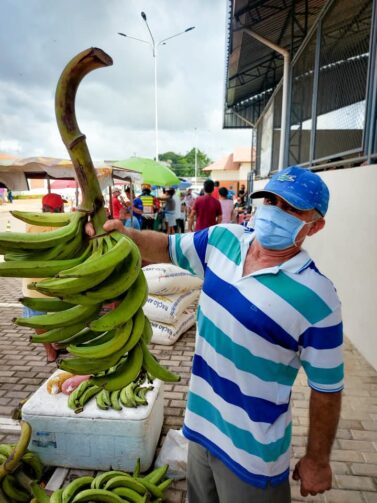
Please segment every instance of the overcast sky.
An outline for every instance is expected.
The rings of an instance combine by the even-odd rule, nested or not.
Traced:
[[[76,100],[76,111],[80,129],[86,136],[93,160],[110,159],[124,159],[131,156],[153,157],[155,150],[154,119],[154,62],[149,45],[119,36],[118,31],[141,39],[150,40],[148,30],[140,14],[144,10],[156,42],[182,31],[191,25],[197,28],[160,46],[158,56],[159,153],[170,150],[183,154],[195,145],[215,160],[239,146],[249,146],[251,139],[250,130],[222,130],[224,91],[227,0],[0,0],[0,151],[27,157],[37,155],[67,157],[67,153],[58,133],[54,111],[54,92],[61,72],[70,59],[83,50],[93,46],[101,48],[113,58],[113,66],[92,71],[81,83]]]

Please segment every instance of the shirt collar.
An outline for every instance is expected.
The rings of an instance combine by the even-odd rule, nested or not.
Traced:
[[[301,251],[295,255],[295,256],[279,265],[259,270],[251,275],[256,275],[269,273],[276,274],[281,270],[285,271],[290,273],[297,274],[301,272],[311,264],[312,260],[309,255],[305,250],[301,249]],[[255,232],[246,232],[244,235],[244,241],[246,245],[246,249],[248,248],[255,237]]]

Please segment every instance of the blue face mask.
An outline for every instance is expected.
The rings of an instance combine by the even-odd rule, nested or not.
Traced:
[[[257,240],[264,248],[280,250],[288,248],[294,245],[298,234],[307,222],[303,221],[296,217],[284,211],[277,206],[273,205],[264,205],[257,208],[254,218],[254,227]]]

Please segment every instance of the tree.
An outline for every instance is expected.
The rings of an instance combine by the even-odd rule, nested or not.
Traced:
[[[159,160],[169,163],[172,170],[176,175],[181,177],[188,176],[192,177],[195,176],[195,148],[193,148],[183,156],[174,152],[167,152],[159,155]],[[197,154],[198,176],[206,176],[202,171],[202,169],[208,166],[212,162],[208,156],[203,152],[197,149]]]

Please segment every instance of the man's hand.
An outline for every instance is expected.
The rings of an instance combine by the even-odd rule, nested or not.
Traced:
[[[329,463],[321,464],[314,460],[304,456],[296,465],[292,477],[296,481],[300,480],[300,491],[302,496],[315,495],[331,489],[332,483],[332,471]]]
[[[128,234],[123,224],[120,220],[108,220],[104,223],[103,228],[104,232],[111,232],[112,230],[116,230],[122,233],[127,235]],[[91,222],[88,222],[85,226],[85,233],[91,237],[95,236],[95,231],[93,226]]]

